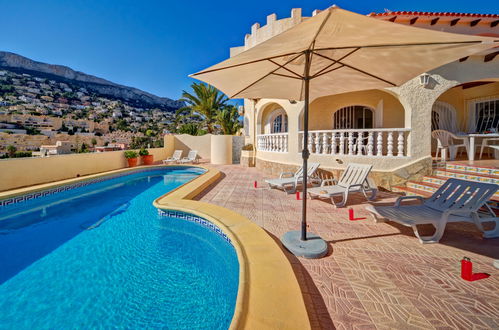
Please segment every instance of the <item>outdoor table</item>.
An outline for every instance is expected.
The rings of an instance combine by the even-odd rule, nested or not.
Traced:
[[[486,138],[499,139],[499,133],[471,133],[473,134],[469,134],[459,135],[459,137],[467,138],[469,139],[468,158],[469,162],[473,162],[475,158],[475,139],[478,138]]]

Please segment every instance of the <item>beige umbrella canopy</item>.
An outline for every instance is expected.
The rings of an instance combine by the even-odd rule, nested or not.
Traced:
[[[368,89],[376,89],[400,85],[422,73],[458,59],[499,45],[499,41],[492,38],[448,33],[413,27],[380,20],[340,9],[336,7],[331,7],[278,35],[236,56],[190,76],[213,85],[224,92],[232,98],[270,98],[304,100],[304,81],[306,52],[310,50],[310,99],[314,99],[323,96]]]
[[[323,96],[355,91],[391,87],[400,85],[420,74],[455,60],[499,45],[499,40],[493,38],[454,34],[412,27],[379,20],[344,10],[333,6],[278,35],[246,51],[191,76],[215,86],[232,98],[271,98],[295,100],[304,100],[304,140],[308,141],[308,108],[310,100]],[[285,246],[299,256],[318,257],[323,255],[328,251],[325,242],[317,249],[318,238],[307,244],[306,221],[306,203],[307,177],[303,181],[303,194],[302,227],[300,239],[291,244],[283,238]],[[303,172],[307,174],[307,161],[309,154],[307,143],[303,143]]]

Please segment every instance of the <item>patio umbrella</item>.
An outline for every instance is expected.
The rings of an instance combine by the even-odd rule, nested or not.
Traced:
[[[289,29],[235,56],[190,76],[215,86],[232,98],[272,98],[294,100],[304,100],[303,133],[304,141],[308,141],[308,113],[310,100],[323,96],[355,91],[398,86],[422,73],[458,59],[499,45],[499,40],[492,38],[448,33],[413,27],[380,20],[351,12],[333,6]],[[298,255],[313,257],[315,252],[309,253],[321,241],[316,239],[307,243],[311,236],[306,232],[307,176],[303,180],[303,198],[301,231],[290,235],[284,244],[292,252]],[[307,174],[307,161],[309,154],[307,143],[302,144],[303,172]],[[292,235],[294,244],[289,245],[289,239]],[[299,240],[294,238],[299,234]]]

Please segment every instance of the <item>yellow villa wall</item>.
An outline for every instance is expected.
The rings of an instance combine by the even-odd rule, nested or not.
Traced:
[[[67,179],[108,171],[119,169],[127,167],[127,163],[123,151],[116,151],[112,152],[92,153],[62,155],[38,158],[22,158],[6,159],[0,160],[0,191]],[[148,149],[150,154],[154,155],[154,161],[165,159],[168,156],[166,148],[156,148],[152,149]]]
[[[378,90],[369,90],[367,91],[341,94],[323,97],[315,100],[310,105],[309,124],[310,130],[329,130],[333,129],[333,116],[334,112],[341,108],[348,106],[357,105],[367,106],[371,108],[375,111],[380,101],[383,101],[382,128],[397,128],[404,127],[404,118],[405,112],[403,107],[395,97],[385,92]]]
[[[206,159],[210,159],[211,155],[211,139],[212,135],[208,134],[201,136],[192,136],[187,134],[177,135],[173,135],[165,135],[164,140],[164,144],[168,152],[168,156],[172,155],[174,150],[182,150],[183,152],[182,157],[186,157],[190,150],[197,150],[200,158]]]
[[[438,99],[438,101],[446,102],[453,106],[456,110],[458,125],[458,129],[465,131],[467,127],[468,109],[468,102],[474,99],[491,96],[499,96],[499,82],[489,84],[466,89],[462,89],[460,86],[452,88],[446,92],[441,95]]]

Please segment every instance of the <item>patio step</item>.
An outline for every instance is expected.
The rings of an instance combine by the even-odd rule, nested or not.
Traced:
[[[491,183],[499,184],[499,168],[494,167],[474,166],[463,163],[448,163],[444,166],[435,168],[432,175],[428,176],[424,176],[421,182],[411,181],[407,182],[406,186],[393,187],[393,191],[404,193],[407,195],[417,195],[425,197],[431,196],[444,182],[450,178],[455,178],[469,181]],[[499,192],[497,192],[491,200],[490,206],[499,209]]]
[[[446,170],[451,171],[456,171],[470,173],[474,173],[480,175],[489,175],[499,177],[499,168],[495,167],[476,166],[470,165],[463,163],[447,163],[445,166]]]

